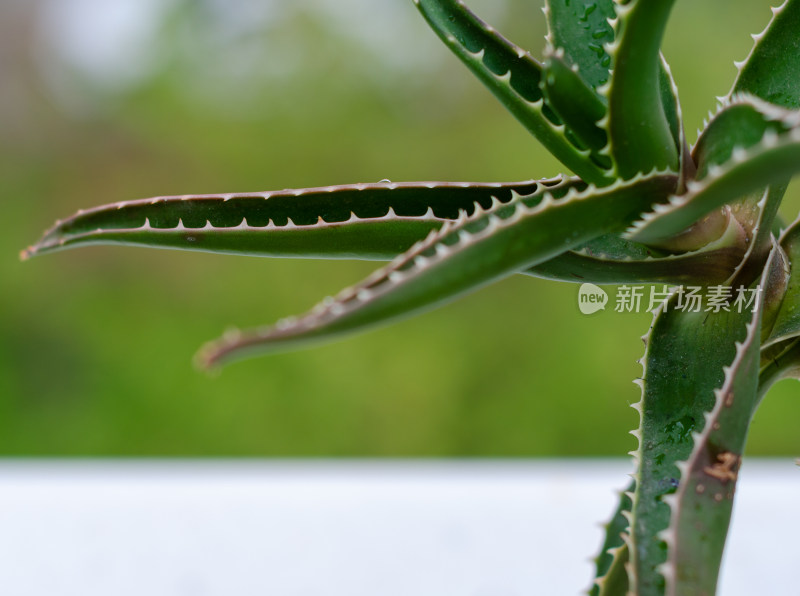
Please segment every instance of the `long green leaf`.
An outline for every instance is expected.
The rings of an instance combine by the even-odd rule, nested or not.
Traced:
[[[461,211],[471,216],[477,208],[487,209],[496,202],[507,203],[513,193],[530,194],[540,187],[552,187],[562,180],[558,179],[500,183],[453,183],[439,182],[362,184],[245,194],[203,195],[161,197],[116,203],[80,212],[58,223],[35,245],[25,250],[24,257],[95,244],[120,244],[249,255],[390,260],[446,222],[456,219]],[[577,250],[566,252],[523,273],[556,280],[599,283],[697,283],[724,281],[738,261],[737,245],[724,237],[700,252],[672,256],[664,255],[645,246],[610,235],[593,240]]]
[[[605,169],[593,161],[589,151],[576,146],[570,139],[558,117],[545,103],[540,86],[542,75],[542,66],[525,51],[507,40],[473,14],[458,0],[414,0],[427,22],[447,46],[527,129],[564,164],[585,181],[599,185],[609,184],[614,179]]]
[[[626,543],[621,546],[611,549],[610,554],[612,559],[606,574],[599,579],[596,585],[598,591],[590,592],[591,596],[629,596],[629,582],[626,568],[629,562],[629,547]]]
[[[714,594],[732,510],[734,493],[749,423],[756,406],[759,371],[760,325],[765,285],[774,268],[782,269],[782,255],[776,245],[758,286],[760,297],[753,310],[744,314],[748,319],[745,337],[737,342],[735,356],[731,364],[724,369],[724,383],[714,391],[715,401],[713,409],[706,417],[702,432],[693,434],[694,446],[688,461],[679,465],[680,485],[676,493],[663,499],[671,509],[669,528],[660,536],[668,546],[667,562],[660,568],[667,581],[666,596],[701,596]]]
[[[695,173],[695,163],[690,157],[689,148],[685,133],[682,110],[678,95],[678,89],[670,68],[664,56],[660,53],[660,65],[659,84],[664,112],[679,158],[679,170],[681,174],[681,180],[680,189],[684,188],[685,181],[694,177]]]
[[[744,340],[752,314],[747,308],[730,305],[728,310],[708,311],[705,304],[696,313],[693,307],[677,308],[682,295],[676,292],[658,311],[646,340],[647,347],[643,362],[642,400],[636,406],[641,416],[641,425],[638,433],[639,447],[636,453],[638,469],[633,507],[629,577],[631,590],[639,596],[662,596],[664,592],[664,577],[659,571],[667,556],[667,546],[659,536],[669,525],[670,509],[663,499],[677,490],[681,476],[677,464],[690,456],[694,445],[693,434],[703,428],[705,414],[711,411],[715,403],[715,390],[722,386],[725,379],[725,369],[736,357],[736,342]]]
[[[586,84],[577,72],[573,70],[565,60],[563,50],[559,48],[548,52],[546,57],[541,85],[547,103],[559,117],[566,127],[566,132],[574,135],[578,142],[591,150],[596,161],[606,159],[606,168],[610,168],[610,160],[606,157],[601,156],[596,153],[605,147],[608,141],[606,132],[596,124],[606,113],[606,107],[600,96]]]
[[[589,282],[600,285],[606,284],[659,283],[674,285],[702,285],[726,282],[736,274],[746,256],[744,232],[736,220],[730,217],[727,229],[719,238],[696,251],[673,255],[665,255],[646,246],[616,237],[605,236],[592,241],[578,250],[569,251],[524,272],[532,276],[577,283]]]
[[[447,221],[456,219],[460,213],[472,214],[477,207],[487,209],[497,202],[510,202],[513,193],[526,194],[558,184],[562,179],[503,183],[459,183],[437,182],[361,184],[257,193],[166,197],[116,203],[80,212],[50,228],[38,243],[24,251],[23,258],[72,247],[93,244],[127,244],[250,255],[329,258],[391,259]]]
[[[627,490],[623,491],[620,495],[617,507],[605,528],[605,537],[599,554],[595,559],[595,582],[589,592],[589,596],[626,596],[628,587],[625,566],[628,560],[628,550],[625,538],[629,530],[629,519],[632,503],[631,496],[635,485],[631,483]]]
[[[634,216],[641,206],[652,202],[675,188],[678,179],[672,175],[652,175],[603,189],[589,188],[581,192],[568,183],[496,207],[472,217],[455,226],[446,226],[358,285],[345,290],[335,298],[324,302],[305,316],[268,328],[234,334],[208,346],[199,357],[202,364],[211,365],[223,360],[258,352],[293,349],[314,340],[329,339],[433,307],[487,284],[537,264],[600,235],[616,231]]]
[[[626,4],[616,4],[617,17],[615,42],[606,48],[613,60],[614,77],[600,91],[608,99],[608,115],[604,124],[610,140],[608,151],[617,168],[619,175],[626,179],[640,172],[647,172],[654,168],[679,170],[679,156],[669,119],[665,111],[662,88],[660,44],[674,0],[632,0]]]

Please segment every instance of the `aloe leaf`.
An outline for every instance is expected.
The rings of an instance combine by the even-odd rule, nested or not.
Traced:
[[[796,115],[752,96],[739,94],[720,110],[703,132],[693,150],[693,157],[698,166],[697,178],[702,179],[708,175],[710,170],[721,166],[731,159],[737,149],[752,147],[761,141],[769,130],[778,135],[787,131]],[[765,192],[758,190],[734,202],[732,209],[734,215],[748,233],[752,232],[754,238],[749,244],[747,259],[750,265],[742,264],[743,279],[749,277],[748,284],[755,275],[754,268],[760,269],[771,247],[771,225],[789,182],[784,180],[773,184]]]
[[[800,338],[795,338],[777,346],[779,350],[772,349],[772,353],[765,362],[762,353],[762,365],[759,376],[758,401],[762,400],[774,383],[785,378],[800,379]]]
[[[689,181],[686,194],[672,197],[668,204],[655,207],[652,211],[644,214],[625,234],[626,238],[647,244],[658,245],[662,242],[696,224],[703,218],[728,203],[773,184],[780,185],[800,169],[800,128],[795,127],[781,135],[769,129],[758,143],[746,149],[738,148],[734,150],[731,158],[721,166],[710,166],[706,176],[701,181]]]
[[[741,252],[737,247],[714,250],[701,250],[686,254],[641,260],[615,260],[596,256],[583,252],[570,251],[523,272],[534,277],[565,282],[581,283],[588,282],[598,285],[639,284],[661,283],[675,285],[700,285],[710,283],[721,283],[728,279],[741,260]]]
[[[736,64],[738,71],[738,75],[732,87],[731,94],[746,92],[756,95],[771,103],[792,109],[800,108],[800,47],[797,43],[797,32],[800,28],[800,0],[786,0],[781,6],[773,9],[773,17],[763,32],[754,36],[754,45],[746,60]]]
[[[609,135],[609,152],[621,177],[627,179],[639,172],[649,171],[653,168],[678,170],[679,154],[662,98],[660,44],[674,0],[632,0],[626,4],[616,4],[615,41],[606,47],[613,60],[614,76],[600,91],[608,99],[608,114],[604,125]]]
[[[600,96],[582,80],[579,74],[565,60],[563,51],[561,48],[547,52],[541,86],[547,103],[559,117],[566,127],[567,132],[572,134],[581,144],[593,151],[596,160],[605,159],[605,169],[610,168],[610,162],[607,157],[597,155],[596,152],[607,145],[607,133],[596,124],[606,114],[606,107]]]
[[[642,400],[636,405],[641,417],[638,449],[635,453],[638,465],[632,515],[629,578],[631,590],[639,596],[661,596],[664,592],[664,577],[659,571],[667,556],[667,545],[658,535],[669,526],[670,509],[664,499],[678,489],[681,476],[677,464],[690,456],[694,445],[693,434],[703,428],[705,414],[715,406],[715,391],[725,382],[725,367],[730,365],[736,357],[736,342],[745,340],[752,315],[747,303],[731,303],[728,310],[709,311],[705,305],[696,312],[693,307],[677,309],[681,295],[677,292],[662,304],[646,337],[646,350],[643,362]],[[742,297],[752,298],[742,289]],[[732,289],[733,296],[741,295]]]
[[[763,355],[766,341],[774,328],[781,310],[785,303],[787,291],[790,281],[791,268],[789,258],[787,254],[775,238],[771,236],[772,246],[768,261],[771,265],[766,274],[762,265],[761,283],[763,290],[762,304],[760,308],[761,323],[760,328],[760,343]]]
[[[646,246],[616,237],[605,236],[592,241],[576,250],[569,251],[524,272],[537,277],[577,283],[589,282],[600,285],[606,284],[655,283],[681,285],[702,285],[726,282],[734,276],[745,257],[743,230],[735,219],[730,218],[728,227],[720,237],[698,250],[674,255],[665,255]]]
[[[772,225],[772,234],[778,238],[780,238],[785,230],[789,227],[789,225],[780,213],[776,213]]]
[[[23,258],[72,247],[93,244],[132,244],[168,248],[266,256],[379,259],[388,261],[446,221],[456,219],[461,211],[471,215],[477,206],[488,209],[495,201],[509,202],[513,192],[528,194],[559,183],[561,179],[503,183],[460,183],[438,182],[361,184],[258,193],[164,197],[116,203],[80,212],[50,228],[38,243],[23,252]]]
[[[445,226],[357,285],[324,302],[305,316],[280,323],[274,327],[236,333],[206,347],[199,357],[199,362],[206,366],[252,353],[293,349],[314,340],[330,339],[436,306],[482,286],[537,264],[600,235],[615,231],[636,215],[636,209],[673,190],[677,182],[675,175],[653,175],[599,190],[591,186],[580,192],[582,182],[570,181],[463,219],[459,224]]]
[[[622,492],[616,509],[610,521],[605,526],[605,538],[599,554],[595,560],[595,582],[589,592],[589,596],[626,596],[627,590],[627,575],[625,568],[628,558],[628,552],[625,537],[629,529],[629,523],[628,518],[632,504],[631,497],[634,486],[632,482],[626,491]]]
[[[604,46],[614,41],[614,31],[608,21],[615,17],[614,0],[547,0],[544,8],[548,26],[547,40],[552,47],[563,48],[570,63],[578,68],[579,74],[590,87],[596,88],[608,81],[611,59]]]
[[[761,142],[768,130],[778,134],[786,132],[797,118],[796,114],[746,94],[739,94],[722,106],[704,129],[692,151],[693,156],[698,168],[696,179],[703,180],[714,167],[722,166],[732,158],[736,150],[750,148]]]
[[[662,54],[660,54],[660,63],[659,84],[661,95],[661,99],[670,132],[674,141],[679,158],[679,170],[681,174],[681,180],[680,189],[684,188],[685,181],[695,176],[695,163],[690,157],[688,143],[686,138],[680,101],[678,95],[678,90],[668,63]]]
[[[556,114],[545,104],[540,85],[542,77],[542,66],[525,51],[501,36],[496,31],[473,14],[458,0],[414,0],[429,25],[458,58],[476,75],[510,112],[557,158],[585,181],[599,185],[610,184],[614,177],[591,159],[590,151],[576,146],[569,138],[563,125]]]
[[[800,314],[798,306],[800,301],[800,219],[798,219],[786,230],[781,239],[781,247],[785,251],[790,268],[787,283],[774,321],[769,329],[769,334],[762,344],[765,349],[788,340],[800,337]]]
[[[739,222],[743,222],[743,228],[748,229],[751,224],[747,223],[747,219],[755,219],[755,223],[748,233],[750,238],[745,255],[732,276],[725,282],[729,285],[749,285],[760,273],[767,258],[772,244],[773,234],[773,228],[781,201],[787,189],[788,183],[770,185],[761,196],[761,200],[755,201],[757,194],[740,201],[733,206],[733,212]]]
[[[682,115],[678,95],[677,86],[675,82],[670,68],[663,54],[659,54],[660,63],[659,76],[659,86],[661,99],[671,136],[676,145],[677,151],[682,151],[685,144],[685,138],[683,135],[683,130]]]
[[[626,543],[621,546],[611,549],[610,554],[612,558],[610,565],[605,575],[598,580],[596,585],[597,591],[590,592],[590,596],[629,596],[629,582],[626,568],[629,561],[629,548]]]
[[[760,327],[764,286],[774,267],[781,267],[781,255],[775,247],[758,286],[763,292],[753,311],[744,313],[748,320],[745,336],[736,342],[733,362],[724,368],[724,381],[714,392],[714,408],[705,417],[702,433],[693,433],[694,446],[687,462],[679,464],[680,486],[675,494],[664,498],[671,511],[669,527],[660,536],[668,546],[667,562],[660,568],[666,579],[666,596],[699,596],[715,593],[718,575],[732,510],[735,487],[750,421],[756,406],[759,373]]]

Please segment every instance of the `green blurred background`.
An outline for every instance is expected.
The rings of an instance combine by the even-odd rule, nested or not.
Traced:
[[[0,252],[0,455],[336,456],[621,456],[636,445],[628,433],[638,420],[628,405],[639,399],[635,379],[650,316],[603,312],[583,317],[576,307],[577,286],[515,277],[424,316],[325,347],[234,364],[212,379],[193,371],[190,358],[198,346],[230,326],[258,325],[301,312],[376,268],[376,263],[273,260],[115,247],[86,248],[20,263],[16,255],[57,218],[100,203],[158,195],[262,190],[378,180],[506,180],[555,175],[562,170],[430,33],[410,0],[0,0],[0,178],[3,194]],[[664,49],[680,88],[689,138],[734,79],[733,59],[743,59],[770,16],[767,0],[685,0],[677,4]],[[775,388],[757,415],[749,444],[750,454],[799,454],[800,386],[786,380]],[[518,43],[540,53],[545,30],[536,0],[477,0],[469,4]],[[783,216],[793,220],[800,204],[795,193],[786,203]]]

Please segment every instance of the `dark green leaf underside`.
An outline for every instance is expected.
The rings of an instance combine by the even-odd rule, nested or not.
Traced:
[[[56,225],[35,245],[26,251],[24,257],[81,245],[117,243],[250,255],[331,258],[391,259],[446,221],[456,219],[460,213],[473,214],[476,208],[489,209],[495,202],[508,203],[513,193],[526,194],[558,184],[560,179],[506,183],[457,183],[439,182],[362,184],[244,194],[177,196],[117,203],[80,212]]]
[[[203,360],[210,365],[223,358],[267,351],[295,349],[309,342],[332,338],[436,306],[472,290],[545,261],[595,237],[615,231],[636,214],[637,210],[677,184],[677,177],[669,175],[644,178],[610,188],[577,190],[573,181],[476,215],[458,225],[442,229],[355,287],[346,289],[337,297],[320,305],[310,313],[286,324],[242,334],[211,345],[203,354]]]

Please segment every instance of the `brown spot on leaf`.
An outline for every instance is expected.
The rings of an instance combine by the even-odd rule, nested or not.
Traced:
[[[723,482],[732,481],[736,481],[738,474],[738,469],[741,459],[739,455],[731,452],[723,452],[717,455],[717,462],[710,466],[705,466],[704,471],[706,474]]]

